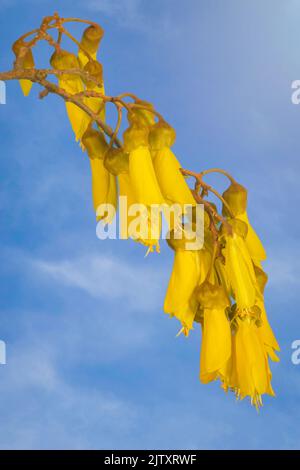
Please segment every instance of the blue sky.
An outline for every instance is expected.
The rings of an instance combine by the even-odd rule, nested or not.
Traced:
[[[7,365],[0,367],[0,448],[5,449],[115,449],[141,448],[190,449],[272,449],[300,447],[299,424],[300,368],[291,363],[291,342],[300,338],[299,295],[299,223],[297,216],[299,202],[300,107],[291,103],[291,82],[300,78],[299,39],[300,2],[296,0],[187,0],[183,3],[178,0],[97,0],[77,1],[0,0],[1,55],[0,70],[8,70],[14,60],[9,47],[20,34],[37,26],[42,17],[58,10],[61,15],[91,19],[102,24],[106,32],[101,54],[108,94],[130,91],[152,102],[177,130],[176,152],[184,166],[197,170],[218,166],[230,170],[249,190],[249,211],[255,227],[264,241],[268,254],[267,268],[270,278],[266,299],[269,316],[282,348],[281,362],[273,367],[276,399],[267,399],[259,415],[247,402],[237,403],[232,396],[223,394],[216,383],[205,387],[198,380],[200,332],[197,328],[190,339],[175,338],[179,326],[162,313],[163,298],[172,264],[172,255],[164,245],[161,255],[144,257],[144,249],[132,242],[96,240],[95,221],[91,201],[88,159],[74,143],[62,101],[52,95],[41,101],[37,98],[39,89],[36,85],[27,99],[23,98],[17,82],[7,85],[7,104],[0,107],[1,145],[0,250],[0,339],[7,342]],[[45,64],[47,50],[43,48],[38,52],[41,67]],[[211,179],[222,190],[226,181]]]

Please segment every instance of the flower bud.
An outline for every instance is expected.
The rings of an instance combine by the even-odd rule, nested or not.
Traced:
[[[149,135],[149,144],[152,150],[157,151],[162,149],[165,147],[171,147],[174,145],[176,138],[176,133],[174,129],[170,125],[163,121],[158,121],[151,129]]]
[[[88,61],[84,68],[84,72],[88,73],[91,77],[97,80],[98,84],[93,81],[89,80],[85,80],[85,84],[86,84],[88,90],[92,90],[98,86],[103,86],[103,68],[101,64],[99,62],[92,60],[93,61]]]
[[[241,185],[237,183],[232,183],[226,191],[222,195],[225,200],[228,204],[232,212],[235,217],[245,212],[247,207],[247,190]],[[227,207],[223,205],[222,211],[224,216],[228,216],[228,212]]]
[[[208,309],[224,309],[230,305],[229,300],[224,290],[221,286],[212,284],[206,281],[204,283],[196,288],[196,293],[197,299],[203,308]]]
[[[87,151],[88,155],[90,159],[103,159],[105,154],[108,149],[108,145],[103,134],[96,130],[91,127],[89,127],[85,132],[82,138],[82,142]]]
[[[147,148],[148,144],[148,136],[149,132],[147,128],[135,124],[128,127],[128,129],[124,132],[123,136],[124,142],[124,149],[126,153],[131,153],[129,152],[133,151],[139,147],[146,146]]]
[[[104,161],[104,165],[105,167],[108,171],[116,176],[121,174],[128,173],[129,171],[129,154],[125,153],[122,149],[116,148],[111,148],[106,154]]]

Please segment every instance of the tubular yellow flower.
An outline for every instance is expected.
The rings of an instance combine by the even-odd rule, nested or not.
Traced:
[[[266,259],[266,254],[263,246],[259,238],[250,223],[248,217],[246,209],[247,209],[247,190],[241,185],[237,183],[233,183],[223,194],[223,197],[229,205],[234,216],[247,224],[248,229],[246,237],[246,243],[250,254],[254,262],[258,263],[258,264]],[[225,206],[223,206],[223,214],[228,216],[227,210]]]
[[[202,341],[200,363],[200,379],[202,383],[208,383],[219,378],[223,384],[228,385],[229,381],[231,350],[231,333],[230,324],[226,315],[225,310],[230,304],[229,300],[223,288],[217,285],[213,285],[208,282],[205,282],[197,288],[197,299],[201,306],[203,312],[202,329],[203,332]]]
[[[33,54],[31,49],[28,49],[26,54],[25,55],[22,59],[22,65],[24,69],[31,69],[35,66]],[[31,90],[33,84],[30,80],[26,80],[22,79],[23,80],[19,80],[20,85],[23,93],[25,97],[28,96]],[[16,59],[19,57],[21,50],[25,45],[23,41],[22,40],[18,40],[13,44],[12,48],[14,53],[16,57]]]
[[[229,222],[234,225],[232,234],[224,235],[225,242],[226,244],[223,252],[225,259],[225,271],[235,299],[239,309],[250,308],[255,305],[258,292],[258,288],[254,270],[253,264],[244,239],[242,233],[245,227],[244,223],[236,219]]]
[[[267,352],[271,360],[275,362],[279,362],[279,359],[275,352],[275,351],[279,352],[280,348],[273,331],[269,323],[267,313],[265,307],[263,298],[257,298],[257,305],[261,312],[261,325],[258,331],[265,346]],[[258,285],[262,295],[264,294],[265,285],[266,285],[268,278],[266,274],[263,270],[256,266],[255,267],[255,272],[257,280]]]
[[[75,135],[76,141],[80,141],[90,122],[90,118],[86,113],[73,103],[66,102],[66,109],[73,131]],[[73,54],[63,50],[58,51],[60,52],[55,51],[50,60],[51,66],[56,69],[60,70],[71,69],[78,69],[79,67],[78,58]],[[60,87],[72,95],[79,93],[84,91],[84,85],[81,79],[78,75],[63,74],[58,77]]]
[[[100,26],[96,25],[92,25],[85,29],[83,33],[80,44],[85,51],[89,53],[93,60],[97,61],[97,54],[99,47],[101,41],[104,35],[104,31]],[[82,69],[89,60],[87,56],[80,47],[79,49],[78,56]]]
[[[238,315],[236,321],[237,329],[233,337],[233,372],[231,386],[235,391],[238,398],[243,399],[248,396],[251,398],[251,403],[258,408],[262,405],[262,395],[265,394],[275,396],[274,392],[271,385],[271,381],[272,375],[269,367],[268,360],[255,320],[251,315],[245,314]]]

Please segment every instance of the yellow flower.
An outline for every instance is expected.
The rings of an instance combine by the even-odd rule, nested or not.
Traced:
[[[146,127],[152,127],[155,123],[155,115],[153,112],[154,108],[152,104],[146,101],[137,99],[135,102],[135,106],[129,111],[127,116],[129,121],[130,125],[134,125]]]
[[[121,175],[127,174],[128,176],[129,170],[129,154],[125,153],[122,148],[111,148],[105,153],[104,164],[108,171],[116,176]]]
[[[100,205],[105,204],[111,204],[116,210],[117,206],[117,192],[116,177],[108,172],[104,165],[103,159],[108,147],[103,134],[90,127],[83,135],[83,143],[89,156],[92,176],[92,187],[93,203],[96,214]],[[104,216],[100,217],[96,216],[98,220],[103,218]],[[108,222],[112,222],[112,220],[108,220]]]
[[[232,224],[233,232],[232,234],[225,234],[224,237],[226,245],[223,251],[225,259],[225,271],[235,299],[239,309],[250,308],[255,305],[256,300],[258,293],[258,288],[254,270],[253,264],[244,239],[242,235],[244,235],[245,224],[237,219],[231,219],[230,222]]]
[[[120,216],[121,220],[120,233],[122,239],[126,239],[131,238],[135,241],[140,243],[148,247],[148,252],[152,252],[153,250],[160,251],[159,241],[161,228],[161,215],[156,221],[151,215],[151,211],[145,207],[145,210],[142,214],[134,213],[134,205],[137,204],[133,190],[133,188],[129,173],[123,172],[118,175],[119,187],[120,196],[127,197],[127,209],[125,214],[123,210]]]
[[[125,152],[129,153],[129,175],[136,202],[151,207],[152,204],[163,204],[164,200],[154,170],[150,151],[148,145],[148,128],[132,125],[124,132],[124,148]]]
[[[190,250],[186,249],[187,243],[192,241],[186,236],[184,228],[182,228],[181,238],[176,238],[176,231],[170,230],[167,240],[169,246],[174,252],[174,260],[172,272],[167,291],[164,304],[164,312],[176,317],[182,324],[182,332],[187,336],[193,327],[193,323],[198,309],[199,303],[196,296],[196,287],[206,279],[209,270],[211,266],[211,256],[205,248],[201,250]]]
[[[200,379],[202,383],[208,383],[219,378],[224,384],[228,384],[229,380],[231,352],[231,332],[230,325],[225,310],[230,304],[229,300],[223,288],[217,285],[213,285],[206,281],[197,288],[197,299],[199,302],[203,313],[202,326],[203,331],[200,361]]]
[[[230,385],[235,391],[238,398],[243,399],[248,396],[251,398],[251,403],[258,408],[262,405],[262,395],[265,394],[275,396],[271,383],[272,374],[269,367],[267,355],[259,333],[259,329],[254,318],[249,314],[241,312],[236,318],[236,323],[237,329],[233,337],[233,341],[232,345],[233,351],[233,371]]]
[[[246,211],[240,214],[239,214],[238,218],[246,223],[248,227],[248,230],[246,238],[246,243],[250,254],[253,260],[256,264],[260,265],[260,262],[266,260],[267,256],[264,248],[257,234],[251,225],[248,218],[247,212]]]
[[[33,69],[35,65],[34,60],[33,54],[31,49],[28,49],[26,54],[25,55],[22,60],[22,65],[24,69]],[[33,84],[30,80],[23,80],[25,79],[19,80],[19,82],[24,96],[28,96],[32,87],[32,83]],[[16,57],[16,59],[19,57],[21,50],[25,45],[23,41],[22,40],[18,40],[13,44],[12,48],[14,53]]]
[[[70,102],[66,102],[66,107],[68,116],[77,141],[81,141],[82,137],[90,122],[90,117],[76,105]],[[58,70],[73,69],[78,69],[79,65],[78,58],[73,54],[61,49],[58,53],[57,50],[52,56],[50,62],[52,67]],[[84,91],[84,85],[81,79],[78,75],[64,74],[58,76],[59,86],[67,92],[73,95]]]
[[[92,25],[85,29],[83,33],[80,44],[85,51],[89,53],[93,60],[97,61],[97,54],[99,47],[99,45],[104,35],[103,29],[98,25]],[[87,55],[83,51],[80,47],[78,53],[79,62],[82,68],[85,66],[89,59]]]
[[[241,185],[237,183],[234,183],[223,193],[223,197],[230,207],[230,208],[233,213],[234,217],[239,219],[246,223],[248,228],[246,239],[246,243],[251,257],[255,263],[259,265],[262,260],[263,262],[266,258],[266,254],[263,246],[259,238],[250,223],[248,217],[246,209],[247,209],[247,190]],[[228,212],[225,206],[223,206],[223,214],[228,216]]]

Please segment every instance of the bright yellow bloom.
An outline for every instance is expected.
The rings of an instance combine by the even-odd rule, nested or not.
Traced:
[[[103,78],[103,70],[102,66],[99,62],[95,61],[88,61],[84,67],[84,71],[90,75],[93,79],[97,80],[98,85],[92,80],[86,80],[85,83],[87,91],[92,91],[105,96],[105,92]],[[100,117],[103,122],[105,121],[105,103],[101,98],[97,97],[87,97],[89,98],[84,98],[84,102],[94,113]]]
[[[225,259],[225,271],[235,299],[239,309],[250,308],[255,305],[256,300],[258,293],[258,288],[254,270],[253,264],[244,239],[241,235],[241,231],[243,230],[244,223],[240,221],[232,219],[230,222],[234,225],[232,235],[225,235],[224,237],[226,245],[223,251]]]
[[[266,260],[266,254],[263,246],[258,236],[251,225],[249,221],[246,209],[247,209],[247,190],[241,185],[237,183],[233,183],[223,194],[223,197],[230,207],[230,208],[233,213],[234,217],[239,219],[246,223],[248,229],[246,237],[246,243],[251,257],[255,263],[259,265],[261,261]],[[223,214],[228,216],[228,212],[225,206],[223,206]]]
[[[70,102],[66,102],[66,107],[68,116],[77,141],[81,141],[82,137],[90,122],[90,117],[76,105]],[[61,49],[58,53],[57,50],[52,56],[50,62],[52,67],[59,70],[72,69],[78,69],[79,65],[78,58],[73,54]],[[81,78],[77,75],[63,74],[58,77],[59,86],[67,92],[73,95],[84,91],[84,85]]]
[[[129,155],[129,177],[133,195],[136,203],[146,206],[149,210],[153,204],[160,205],[164,203],[164,199],[162,194],[154,171],[152,159],[148,144],[148,130],[146,127],[133,124],[124,132],[124,149]]]
[[[203,335],[202,340],[200,364],[200,379],[202,383],[208,383],[219,378],[223,384],[228,384],[230,369],[231,347],[231,333],[230,324],[226,314],[225,310],[230,304],[229,300],[223,288],[217,285],[213,285],[206,281],[197,288],[197,299],[199,302],[203,313],[202,326]]]
[[[164,305],[164,311],[172,316],[175,316],[182,324],[184,334],[188,336],[189,331],[193,328],[193,324],[196,313],[198,307],[198,303],[193,295],[195,289],[199,281],[200,273],[200,268],[199,255],[197,251],[175,250],[173,268],[166,295]]]
[[[104,35],[104,31],[100,26],[96,25],[92,25],[84,30],[80,43],[84,51],[80,47],[78,52],[78,56],[82,69],[86,65],[89,59],[87,55],[83,52],[87,51],[95,62],[97,59],[97,54],[99,47],[101,41]]]
[[[238,398],[243,399],[248,396],[251,398],[252,404],[259,408],[262,404],[262,400],[261,396],[264,394],[275,396],[274,392],[271,385],[271,381],[272,375],[269,367],[267,355],[259,333],[259,329],[254,318],[250,315],[242,313],[241,315],[237,315],[236,321],[237,329],[233,337],[233,368],[231,382],[230,386],[234,389]]]
[[[35,65],[34,60],[33,54],[31,49],[28,49],[26,54],[22,60],[22,65],[24,69],[33,69]],[[28,96],[32,87],[32,83],[33,84],[30,80],[23,80],[25,79],[19,80],[19,82],[24,96]],[[18,40],[13,44],[12,49],[17,59],[20,54],[21,48],[24,47],[24,43],[22,40]]]
[[[174,144],[176,136],[175,131],[166,123],[160,121],[152,127],[149,136],[149,141],[152,153],[154,157],[154,169],[163,195],[167,203],[170,204],[178,203],[182,206],[187,205],[195,206],[195,200],[180,170],[181,166],[179,162],[170,148]]]

